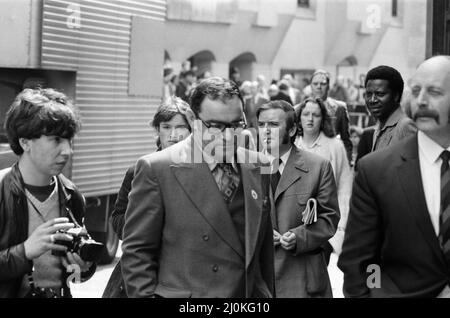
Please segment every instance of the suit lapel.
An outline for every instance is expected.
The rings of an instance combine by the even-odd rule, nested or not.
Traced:
[[[301,177],[303,172],[307,172],[308,171],[306,167],[303,159],[300,154],[298,149],[294,146],[293,146],[287,162],[284,169],[282,174],[274,196],[274,202],[276,202],[280,195],[285,191],[295,182]]]
[[[273,229],[275,229],[276,231],[280,231],[278,229],[278,220],[276,211],[276,207],[274,197],[274,195],[270,187],[269,195],[271,208],[270,209],[270,213],[272,225]]]
[[[418,226],[424,237],[439,259],[443,261],[441,249],[431,221],[426,203],[422,180],[420,170],[420,165],[418,155],[418,145],[417,134],[416,137],[411,139],[406,145],[405,150],[401,157],[403,161],[396,171],[411,211],[416,220]]]
[[[244,258],[244,253],[242,244],[239,239],[234,225],[224,200],[206,163],[193,164],[187,163],[182,163],[177,165],[172,165],[171,168],[177,180],[187,195],[205,219],[223,240],[240,256]]]
[[[245,252],[246,260],[246,269],[249,265],[253,257],[258,239],[259,235],[258,235],[262,219],[262,205],[264,200],[262,191],[260,169],[256,166],[252,164],[241,164],[241,174],[244,192],[245,202],[245,238],[246,254]]]

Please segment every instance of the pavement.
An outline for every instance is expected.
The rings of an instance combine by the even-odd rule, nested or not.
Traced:
[[[96,272],[91,279],[83,283],[77,284],[71,284],[71,290],[74,298],[101,298],[104,290],[114,268],[122,255],[121,246],[119,245],[118,251],[114,260],[111,264],[99,266]],[[343,274],[337,267],[336,263],[338,258],[336,254],[332,253],[330,258],[330,262],[328,267],[332,288],[334,298],[343,298],[342,288],[343,280]]]
[[[334,253],[332,253],[330,257],[330,261],[328,266],[328,270],[332,287],[333,298],[344,298],[343,291],[342,292],[343,280],[343,274],[337,266],[338,255]]]
[[[87,281],[83,283],[75,284],[71,284],[71,291],[74,298],[101,298],[104,290],[110,277],[113,270],[122,255],[121,246],[120,244],[115,258],[112,263],[106,265],[102,265],[98,266],[95,274]]]

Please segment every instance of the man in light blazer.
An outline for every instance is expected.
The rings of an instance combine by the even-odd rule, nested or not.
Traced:
[[[272,297],[274,293],[272,228],[271,224],[268,175],[262,174],[264,157],[255,152],[251,152],[230,142],[245,125],[242,97],[235,82],[216,77],[203,80],[191,94],[191,107],[196,117],[193,134],[185,140],[162,151],[138,159],[125,218],[122,264],[122,269],[126,290],[129,297]]]
[[[354,183],[346,234],[338,265],[344,274],[344,296],[352,297],[450,297],[450,245],[448,240],[450,236],[450,171],[448,167],[450,144],[450,57],[438,56],[427,60],[420,65],[411,80],[411,106],[412,116],[419,131],[416,135],[407,138],[397,144],[366,156],[360,160],[357,175]]]
[[[335,234],[340,217],[335,180],[330,162],[320,156],[301,150],[294,145],[297,128],[297,121],[294,109],[289,103],[282,101],[272,101],[260,107],[257,112],[259,132],[259,137],[274,163],[271,187],[273,192],[271,196],[272,207],[271,211],[272,223],[274,227],[273,234],[275,250],[275,279],[276,297],[293,297],[298,298],[321,297],[332,297],[332,293],[325,255],[324,247],[328,240]],[[314,198],[317,202],[317,222],[305,225],[302,221],[302,213],[305,209],[308,199]],[[280,174],[277,178],[277,170]]]

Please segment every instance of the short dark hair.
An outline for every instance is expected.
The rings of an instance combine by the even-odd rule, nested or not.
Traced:
[[[71,139],[79,131],[81,124],[78,113],[65,94],[51,88],[45,89],[38,88],[34,89],[27,88],[18,94],[9,109],[6,115],[5,128],[11,148],[15,154],[22,155],[24,151],[19,142],[19,138],[34,139],[39,138],[43,135],[50,136],[57,136],[67,139]]]
[[[395,69],[389,66],[381,65],[371,69],[366,75],[365,82],[365,88],[369,80],[384,80],[388,81],[388,86],[394,93],[398,94],[398,103],[400,103],[404,88],[404,82],[400,73]]]
[[[197,117],[201,110],[201,104],[206,97],[212,100],[219,100],[223,102],[227,101],[231,99],[236,96],[241,101],[243,106],[245,105],[241,94],[239,88],[235,82],[231,80],[220,77],[211,77],[202,80],[199,84],[195,87],[190,96],[190,104],[192,110]]]
[[[327,137],[331,138],[336,135],[334,129],[333,125],[332,120],[322,99],[320,98],[308,98],[300,104],[296,110],[298,123],[298,135],[303,136],[303,129],[301,123],[301,115],[304,109],[309,102],[316,104],[319,106],[321,112],[322,118],[320,129]]]
[[[288,132],[291,128],[295,127],[298,128],[297,117],[295,114],[295,110],[291,104],[285,101],[281,100],[275,100],[264,104],[259,107],[256,112],[256,118],[259,118],[260,113],[266,110],[273,109],[279,109],[283,110],[286,114],[286,129]],[[297,134],[292,135],[290,138],[291,143],[294,143],[296,138]]]
[[[189,121],[186,115],[188,108],[190,107],[189,104],[184,101],[180,98],[175,96],[171,96],[161,103],[158,108],[151,122],[151,126],[155,128],[155,129],[159,131],[159,125],[163,122],[167,122],[169,121],[178,114],[180,114],[187,125],[190,132],[192,131],[191,123]],[[156,142],[158,150],[161,150],[161,144],[159,138],[157,138]]]
[[[284,83],[280,83],[278,87],[279,87],[279,90],[287,90],[289,89],[288,85]]]

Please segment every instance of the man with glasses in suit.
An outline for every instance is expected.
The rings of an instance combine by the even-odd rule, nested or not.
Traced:
[[[191,108],[195,116],[193,134],[186,139],[162,151],[140,158],[137,163],[125,219],[122,266],[126,290],[129,297],[269,297],[273,296],[273,251],[269,193],[269,175],[264,173],[264,156],[239,146],[239,141],[246,124],[243,108],[243,101],[237,86],[234,82],[218,77],[212,77],[204,80],[195,88],[191,96]]]

